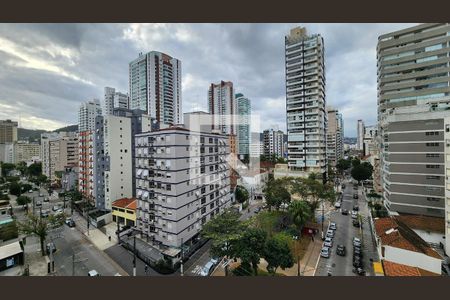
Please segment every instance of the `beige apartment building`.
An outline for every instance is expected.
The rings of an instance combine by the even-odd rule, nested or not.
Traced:
[[[66,133],[66,132],[43,134],[41,136],[41,149],[43,168],[43,173],[52,181],[57,178],[54,172],[64,171],[66,167],[76,167],[78,164],[78,135],[73,132]]]
[[[342,159],[344,155],[343,140],[344,134],[343,129],[343,121],[342,114],[335,108],[331,107],[327,107],[328,122],[327,133],[327,161],[331,166],[335,167],[339,159]]]
[[[13,143],[17,142],[18,138],[17,127],[18,127],[18,123],[10,120],[9,119],[7,120],[0,120],[0,144],[9,143]]]
[[[24,161],[25,162],[38,158],[40,158],[40,152],[41,148],[39,144],[38,143],[18,142],[15,146],[15,161],[16,163]]]

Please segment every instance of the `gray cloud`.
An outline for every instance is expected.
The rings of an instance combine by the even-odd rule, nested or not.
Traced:
[[[284,37],[293,26],[305,25],[310,33],[321,33],[325,38],[326,68],[326,85],[327,102],[343,112],[346,135],[354,137],[357,119],[362,118],[369,124],[376,122],[376,38],[381,34],[410,26],[410,24],[0,24],[0,117],[18,119],[20,112],[22,127],[50,129],[76,123],[79,104],[87,99],[102,98],[104,86],[112,86],[124,92],[128,91],[128,63],[140,53],[155,50],[165,52],[181,60],[183,69],[183,106],[185,112],[194,109],[206,109],[206,96],[209,83],[224,80],[233,80],[236,91],[243,93],[252,100],[253,112],[261,116],[264,126],[276,126],[285,131],[284,42]]]

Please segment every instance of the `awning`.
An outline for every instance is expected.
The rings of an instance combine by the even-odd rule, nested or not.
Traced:
[[[19,242],[13,242],[15,243],[8,244],[0,247],[0,260],[13,256],[20,253],[23,253],[23,251],[21,247]]]
[[[381,262],[373,262],[373,267],[375,275],[376,276],[384,276],[384,272],[383,267]]]

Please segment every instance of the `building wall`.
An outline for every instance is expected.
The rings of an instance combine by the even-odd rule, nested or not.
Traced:
[[[237,142],[238,146],[237,153],[241,155],[249,155],[249,147],[251,135],[250,136],[251,110],[251,101],[242,94],[236,94],[235,97],[236,97],[237,113],[239,119],[237,121]]]
[[[135,226],[136,224],[136,212],[135,210],[125,209],[126,208],[112,206],[112,211],[113,221],[118,222],[118,218],[123,218],[125,224],[129,224],[129,222],[132,222],[132,226]]]
[[[81,104],[79,109],[78,120],[78,131],[81,132],[92,130],[95,128],[95,120],[96,116],[101,115],[102,113],[100,102],[98,99],[92,99],[94,100],[87,101]]]
[[[266,156],[270,156],[274,155],[278,158],[279,157],[283,157],[283,151],[284,145],[283,147],[284,142],[283,141],[284,133],[280,130],[268,129],[263,132],[264,152],[263,154]]]
[[[10,120],[0,120],[0,144],[7,143],[13,143],[17,142],[18,139],[17,132],[18,123]]]
[[[286,96],[288,147],[288,164],[292,171],[326,173],[326,128],[327,118],[325,108],[325,77],[324,54],[324,40],[319,34],[308,35],[305,28],[298,27],[291,30],[289,35],[285,36],[286,80]]]
[[[202,225],[208,221],[212,216],[222,212],[230,203],[230,170],[226,163],[226,157],[229,153],[228,136],[209,133],[201,133],[179,129],[170,129],[136,135],[136,166],[137,188],[136,196],[138,200],[137,225],[144,239],[148,237],[150,242],[164,246],[180,247],[182,241],[187,242],[198,233]]]
[[[15,146],[15,161],[18,162],[26,161],[31,160],[31,159],[36,157],[40,157],[40,153],[41,149],[40,145],[37,143],[26,143],[18,142]]]
[[[337,109],[330,107],[327,108],[328,121],[327,126],[328,124],[327,131],[327,151],[326,149],[328,163],[335,167],[338,160],[343,158],[344,154],[343,143],[343,125],[342,116]]]

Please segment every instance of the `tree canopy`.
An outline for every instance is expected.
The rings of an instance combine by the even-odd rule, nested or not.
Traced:
[[[363,163],[356,166],[352,168],[351,174],[352,178],[360,182],[371,178],[373,170],[373,169],[372,165],[368,162],[363,162]]]
[[[267,270],[270,274],[274,275],[279,267],[283,269],[292,267],[294,264],[294,258],[293,258],[287,237],[283,234],[277,234],[267,240],[263,257],[268,263]]]
[[[240,185],[238,185],[237,187],[236,185],[235,196],[238,203],[243,203],[249,199],[249,193],[246,188]]]

